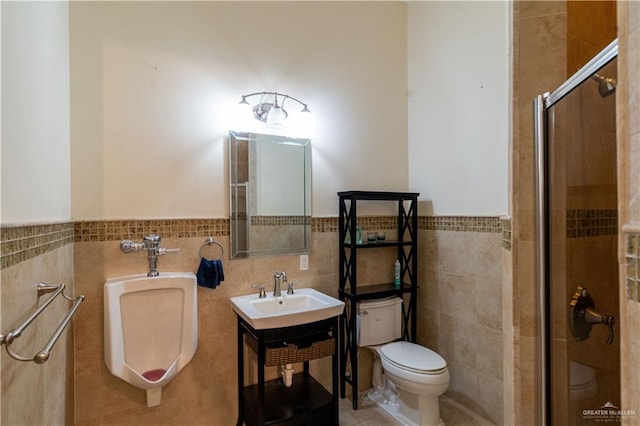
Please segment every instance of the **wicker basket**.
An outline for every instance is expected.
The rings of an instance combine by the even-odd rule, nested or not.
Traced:
[[[278,347],[265,347],[265,366],[273,366],[297,363],[325,357],[334,354],[335,348],[335,339],[329,338],[327,339],[313,342],[311,346],[304,348],[299,348],[294,344],[290,344]],[[247,337],[246,341],[253,351],[257,353],[257,343],[254,339]]]

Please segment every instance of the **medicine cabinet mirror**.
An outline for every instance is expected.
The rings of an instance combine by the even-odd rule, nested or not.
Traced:
[[[231,231],[231,258],[244,258],[263,255],[288,254],[302,254],[310,252],[311,222],[311,147],[309,139],[304,139],[246,132],[230,131],[229,136],[230,225]]]

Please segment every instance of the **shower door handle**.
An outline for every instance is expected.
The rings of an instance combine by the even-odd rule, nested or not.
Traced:
[[[609,336],[607,340],[607,344],[613,344],[613,327],[616,319],[612,316],[602,314],[596,311],[594,302],[586,288],[578,286],[569,305],[569,321],[570,329],[573,335],[578,341],[588,339],[593,324],[606,324],[609,328]]]

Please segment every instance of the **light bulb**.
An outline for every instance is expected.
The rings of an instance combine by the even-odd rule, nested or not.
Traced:
[[[282,108],[276,104],[269,111],[267,115],[266,126],[272,128],[285,128],[285,120],[287,116],[286,112]]]

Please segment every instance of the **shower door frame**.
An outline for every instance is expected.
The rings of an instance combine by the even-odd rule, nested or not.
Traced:
[[[549,184],[548,153],[549,134],[547,126],[549,109],[589,78],[597,71],[616,58],[618,54],[618,39],[616,38],[598,54],[555,90],[537,96],[533,101],[534,119],[535,168],[536,204],[536,266],[537,274],[536,279],[538,299],[537,307],[538,327],[538,382],[539,420],[542,425],[551,425],[551,383],[549,379],[550,371],[551,352],[548,343],[550,339],[550,310],[547,302],[550,293],[549,256]]]

